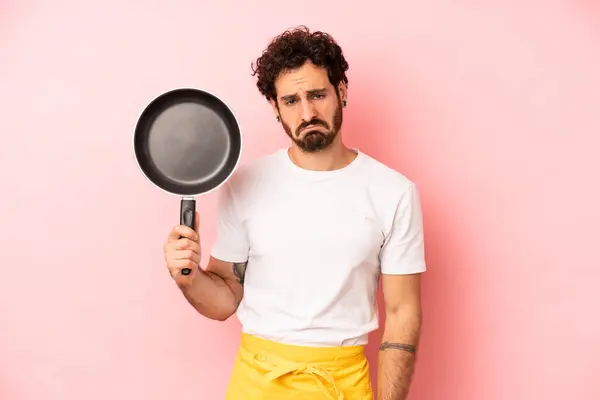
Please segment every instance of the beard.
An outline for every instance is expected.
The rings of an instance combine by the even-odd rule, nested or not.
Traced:
[[[343,117],[341,102],[338,102],[338,106],[335,111],[333,118],[333,125],[331,128],[328,123],[320,119],[314,118],[312,120],[303,122],[296,128],[295,132],[292,131],[291,127],[282,120],[282,124],[285,131],[292,141],[304,152],[313,153],[327,149],[333,142],[337,136],[341,128]],[[304,137],[300,134],[304,128]]]

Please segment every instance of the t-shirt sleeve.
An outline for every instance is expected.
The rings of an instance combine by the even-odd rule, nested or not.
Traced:
[[[211,255],[220,260],[231,262],[244,262],[248,260],[249,248],[248,240],[237,209],[235,197],[230,185],[227,181],[222,187],[219,194],[217,207],[218,213],[216,240],[211,250]]]
[[[402,197],[397,205],[391,228],[385,239],[380,252],[381,273],[395,275],[425,272],[426,268],[424,252],[424,241],[423,226],[421,206],[417,189],[414,185],[411,185]]]

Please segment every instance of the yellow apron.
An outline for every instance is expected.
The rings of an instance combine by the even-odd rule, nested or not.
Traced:
[[[369,365],[364,353],[364,346],[332,347],[312,347],[283,344],[270,341],[246,334],[242,334],[242,339],[226,394],[226,400],[373,400],[369,369]]]

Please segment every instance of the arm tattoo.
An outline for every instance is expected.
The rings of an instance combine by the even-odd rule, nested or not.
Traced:
[[[403,350],[414,354],[416,351],[415,347],[411,345],[406,344],[390,343],[386,341],[380,346],[379,350],[382,351],[389,348],[394,349]]]
[[[247,263],[247,260],[246,262],[238,263],[233,263],[233,272],[236,277],[238,282],[242,285],[244,285],[244,281]]]

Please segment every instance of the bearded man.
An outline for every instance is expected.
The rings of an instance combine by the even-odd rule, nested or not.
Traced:
[[[257,86],[272,108],[274,114],[291,140],[291,145],[260,158],[238,169],[220,190],[218,235],[206,268],[200,268],[200,240],[198,232],[181,225],[174,227],[164,246],[165,258],[171,275],[189,302],[206,318],[223,321],[236,314],[242,326],[242,337],[226,396],[229,400],[273,399],[318,399],[373,400],[369,363],[364,353],[368,334],[378,328],[376,296],[380,278],[385,302],[386,320],[379,354],[377,387],[379,399],[405,399],[412,379],[421,326],[421,274],[426,270],[421,209],[415,184],[401,174],[359,150],[345,146],[342,135],[343,111],[348,101],[348,64],[339,45],[327,33],[310,31],[303,27],[285,32],[273,40],[258,59],[253,72],[258,77]],[[192,274],[181,275],[182,268],[192,268]],[[201,221],[196,214],[196,228]]]

